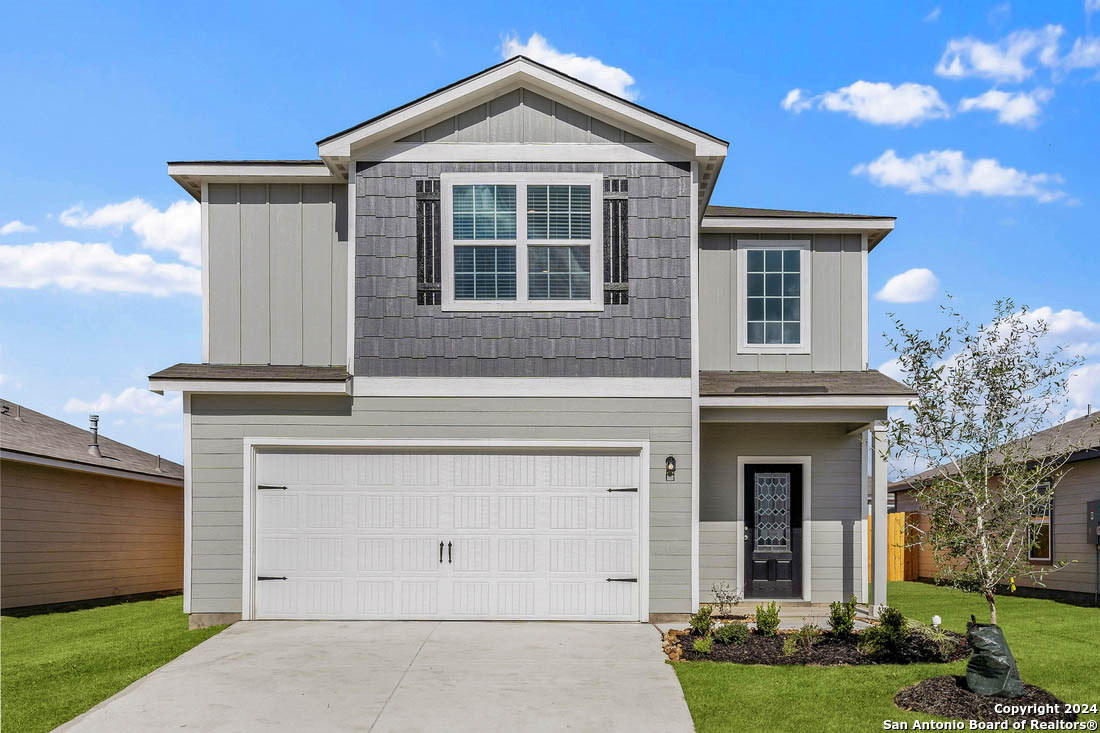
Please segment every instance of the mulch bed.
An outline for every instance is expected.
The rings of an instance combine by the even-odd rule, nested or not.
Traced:
[[[1064,712],[1065,703],[1049,692],[1037,686],[1026,684],[1024,696],[1017,698],[987,697],[972,692],[967,688],[965,676],[945,675],[924,680],[917,684],[903,689],[894,698],[895,705],[904,710],[928,713],[944,717],[969,720],[998,721],[1038,720],[1043,721],[1077,721],[1077,713]],[[1013,714],[995,711],[996,705],[1031,706],[1055,706],[1063,712]]]
[[[744,664],[840,666],[848,665],[895,664],[950,662],[966,658],[969,654],[965,636],[947,630],[946,634],[953,642],[951,652],[945,655],[924,637],[914,633],[896,649],[890,652],[871,656],[860,651],[857,646],[858,636],[839,639],[826,634],[819,637],[810,649],[800,648],[794,653],[785,657],[782,652],[783,641],[790,634],[782,632],[776,637],[765,637],[752,632],[742,644],[728,645],[713,642],[711,654],[704,654],[694,651],[693,642],[697,637],[684,633],[666,642],[666,649],[673,658],[692,661],[705,660]]]

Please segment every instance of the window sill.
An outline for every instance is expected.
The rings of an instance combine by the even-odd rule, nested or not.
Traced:
[[[811,353],[809,345],[798,344],[774,345],[775,346],[763,345],[752,345],[742,344],[738,346],[737,353],[749,355],[764,355],[768,354],[783,355],[807,355]]]
[[[1053,560],[1047,560],[1033,559],[1029,558],[1028,562],[1032,565],[1043,566],[1051,566],[1054,564]]]

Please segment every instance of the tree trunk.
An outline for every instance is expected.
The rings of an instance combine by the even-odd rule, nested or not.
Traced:
[[[990,624],[997,624],[995,598],[994,593],[991,591],[985,591],[985,597],[989,605],[990,613]]]

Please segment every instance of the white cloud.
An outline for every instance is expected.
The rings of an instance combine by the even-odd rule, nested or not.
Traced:
[[[32,225],[28,225],[18,220],[13,220],[0,227],[0,235],[6,235],[16,233],[27,233],[36,231],[36,227]]]
[[[1073,371],[1067,381],[1067,395],[1070,407],[1066,419],[1072,419],[1086,415],[1090,408],[1094,414],[1100,405],[1100,364],[1095,363],[1084,365]]]
[[[1069,52],[1062,61],[1062,66],[1069,70],[1083,68],[1090,68],[1100,66],[1100,36],[1091,38],[1077,38]]]
[[[182,399],[180,395],[164,396],[136,387],[127,387],[115,396],[105,392],[93,400],[85,401],[75,397],[68,400],[63,409],[67,412],[116,413],[122,412],[145,416],[161,416],[179,413],[182,408]]]
[[[900,360],[895,358],[880,364],[876,369],[881,373],[889,377],[898,381],[902,381],[905,376],[900,364]]]
[[[997,120],[1002,124],[1033,127],[1037,125],[1042,105],[1053,97],[1053,92],[1048,89],[1037,89],[1030,92],[1022,92],[1008,93],[994,88],[976,97],[964,98],[959,102],[959,111],[968,112],[977,109],[997,112]]]
[[[781,103],[781,107],[785,110],[791,111],[797,114],[805,110],[813,107],[815,97],[806,97],[803,89],[796,88],[789,91]]]
[[[939,280],[929,268],[913,268],[890,278],[885,285],[875,296],[877,300],[894,303],[914,303],[929,300],[935,295],[939,287]]]
[[[121,293],[135,293],[163,296],[179,293],[201,295],[200,269],[174,263],[158,263],[147,254],[119,254],[110,244],[57,241],[20,245],[0,245],[0,287],[28,289],[36,289],[51,285],[80,292],[103,291]]]
[[[1015,31],[999,41],[990,43],[971,37],[950,40],[935,70],[938,75],[950,78],[981,77],[1004,81],[1021,81],[1031,76],[1036,68],[1030,63],[1033,55],[1042,66],[1053,67],[1058,64],[1058,42],[1065,30],[1061,26],[1052,24],[1037,30],[1026,29]]]
[[[947,117],[950,110],[934,87],[913,83],[902,83],[897,86],[884,82],[870,82],[859,80],[848,86],[814,96],[808,96],[804,90],[796,88],[789,91],[781,104],[781,108],[798,113],[814,106],[834,112],[843,112],[862,121],[873,124],[901,126],[920,123],[926,120]]]
[[[89,213],[82,205],[76,205],[62,212],[59,217],[60,221],[67,226],[83,229],[96,229],[111,228],[116,230],[128,225],[136,235],[140,237],[145,248],[156,250],[167,250],[175,253],[185,263],[199,265],[201,260],[200,243],[201,211],[199,202],[184,200],[177,201],[163,211],[159,210],[140,198],[135,197],[125,202],[105,205]]]
[[[942,12],[942,8],[939,6],[935,6],[923,19],[924,22],[934,22],[938,20],[941,16]]]
[[[1048,305],[1029,311],[1029,318],[1033,323],[1041,320],[1046,322],[1051,337],[1056,337],[1062,342],[1092,338],[1100,338],[1100,323],[1093,321],[1081,311],[1065,309],[1056,312]]]
[[[548,66],[621,97],[631,100],[637,99],[637,91],[632,88],[635,83],[634,78],[622,68],[607,65],[594,56],[583,57],[573,53],[563,53],[552,47],[545,37],[535,31],[525,44],[514,34],[504,38],[501,48],[502,59],[507,59],[521,55]]]
[[[1085,0],[1084,6],[1087,14],[1090,14],[1094,12],[1100,12],[1100,0]]]
[[[975,194],[986,196],[1027,197],[1045,203],[1065,198],[1065,192],[1053,187],[1063,181],[1060,175],[1043,173],[1032,174],[1002,165],[995,159],[989,158],[970,160],[959,150],[942,150],[916,154],[908,158],[900,158],[891,148],[874,161],[855,166],[850,173],[854,175],[865,175],[878,186],[903,188],[910,193],[949,193],[961,196]]]

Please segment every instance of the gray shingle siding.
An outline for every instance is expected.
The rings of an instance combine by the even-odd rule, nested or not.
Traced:
[[[356,225],[355,374],[361,376],[593,376],[690,377],[690,173],[687,164],[657,163],[359,163],[356,172]],[[628,207],[630,292],[629,305],[608,305],[599,313],[489,313],[443,312],[439,305],[416,305],[415,180],[439,175],[444,172],[601,172],[607,177],[630,178]],[[593,263],[594,276],[602,277],[602,263]]]

